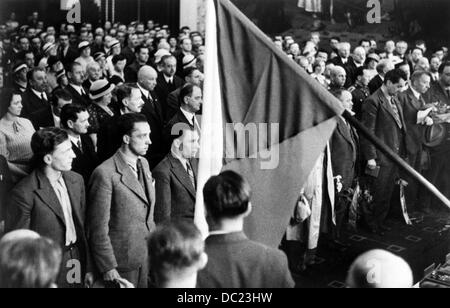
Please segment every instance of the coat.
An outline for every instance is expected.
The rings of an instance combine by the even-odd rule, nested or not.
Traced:
[[[93,258],[98,269],[102,274],[116,268],[120,272],[129,272],[137,269],[148,260],[147,240],[154,227],[153,215],[155,202],[155,193],[152,183],[153,179],[147,161],[141,158],[143,164],[147,194],[130,168],[125,161],[119,149],[115,155],[106,161],[95,170],[91,177],[88,195],[89,205],[87,213],[87,230]]]

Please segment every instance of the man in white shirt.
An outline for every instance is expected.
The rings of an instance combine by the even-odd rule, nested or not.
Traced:
[[[42,236],[52,239],[63,248],[63,260],[57,286],[70,288],[84,285],[90,287],[93,283],[92,266],[84,226],[86,204],[84,182],[81,176],[71,171],[73,161],[75,157],[70,140],[66,132],[58,128],[46,128],[34,134],[31,144],[35,160],[40,165],[11,192],[10,204],[7,208],[6,231],[22,229],[28,229],[36,232]],[[73,277],[70,272],[79,274]]]

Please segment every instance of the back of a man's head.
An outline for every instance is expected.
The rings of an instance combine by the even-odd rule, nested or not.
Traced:
[[[176,221],[159,227],[151,234],[149,241],[150,267],[152,271],[152,275],[158,287],[189,287],[194,288],[196,284],[196,277],[197,272],[206,266],[207,257],[204,251],[205,246],[201,233],[194,224],[180,221]]]
[[[242,215],[248,212],[250,205],[251,189],[247,181],[240,175],[232,171],[224,171],[220,175],[211,177],[205,185],[203,191],[205,206],[209,216],[215,221],[219,221],[222,219],[231,219]]]
[[[350,268],[347,278],[347,286],[351,288],[411,288],[413,283],[413,275],[410,266],[401,258],[389,252],[382,250],[373,250],[363,254],[357,258]]]
[[[49,239],[43,238],[33,238],[28,237],[19,239],[0,242],[0,288],[47,288],[54,287],[61,266],[62,254],[60,247]]]

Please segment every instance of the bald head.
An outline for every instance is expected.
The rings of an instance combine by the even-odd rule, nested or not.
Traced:
[[[147,66],[140,67],[142,68],[138,71],[138,84],[143,88],[148,91],[153,91],[156,86],[156,80],[158,75],[155,69],[154,69],[150,66],[145,65]]]
[[[383,250],[373,250],[363,254],[357,258],[350,268],[346,282],[348,287],[353,288],[411,288],[413,284],[413,275],[410,267],[402,258],[398,257],[391,253]]]
[[[4,244],[8,242],[18,241],[26,239],[35,239],[40,238],[39,234],[33,231],[29,230],[16,230],[6,234],[1,238],[0,243],[0,244]]]

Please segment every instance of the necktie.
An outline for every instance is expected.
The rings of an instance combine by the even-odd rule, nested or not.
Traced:
[[[145,182],[145,176],[142,163],[140,159],[138,159],[137,162],[137,166],[138,180],[144,190],[145,191],[146,191]]]
[[[195,189],[196,189],[195,176],[190,163],[188,160],[186,163],[187,174],[188,173],[190,180],[194,188]]]
[[[83,153],[82,142],[81,144],[81,139],[78,139],[77,144],[78,149]]]
[[[400,128],[404,128],[403,127],[400,117],[399,111],[394,99],[395,98],[391,98],[391,106],[394,113],[395,120]]]
[[[449,99],[450,97],[450,89],[448,89],[446,90],[447,96]]]
[[[44,93],[41,93],[41,99],[44,103],[45,102],[47,101],[44,95]]]

